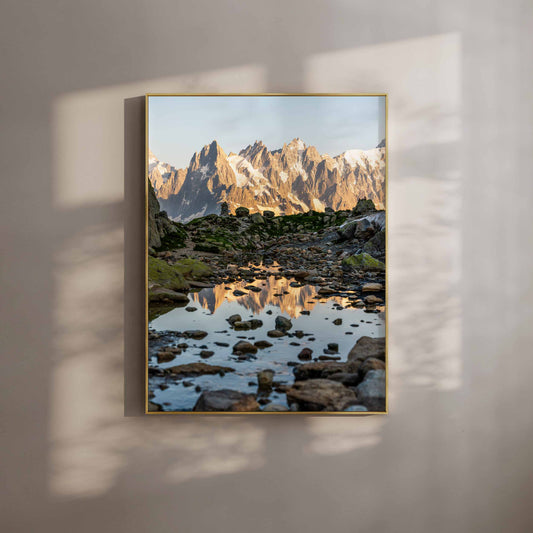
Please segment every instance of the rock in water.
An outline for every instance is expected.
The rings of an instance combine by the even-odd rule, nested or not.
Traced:
[[[362,288],[362,292],[379,292],[385,289],[381,283],[365,283]]]
[[[169,351],[161,350],[163,351],[161,351],[157,353],[157,357],[158,363],[163,363],[171,361],[175,358],[175,354]]]
[[[282,316],[278,316],[275,321],[275,325],[277,330],[283,331],[285,332],[291,329],[293,325],[291,321],[291,320],[288,319]]]
[[[272,387],[273,378],[275,373],[272,369],[267,369],[261,371],[257,373],[258,382],[258,386],[260,390],[270,390]]]
[[[312,357],[313,350],[309,348],[303,348],[299,354],[298,353],[298,358],[301,360],[310,360]]]
[[[385,352],[386,346],[385,337],[373,338],[366,336],[362,336],[348,354],[348,361],[363,360],[371,357],[383,360],[385,360]]]
[[[274,346],[269,342],[265,340],[259,340],[254,343],[255,346],[261,349],[262,349]]]
[[[370,411],[385,411],[386,389],[386,381],[385,370],[371,370],[367,372],[364,380],[357,388],[357,394],[359,401],[365,405]]]
[[[274,338],[282,337],[282,336],[286,335],[286,333],[282,331],[276,330],[270,330],[267,332],[267,336]]]
[[[174,366],[167,370],[171,373],[183,377],[185,377],[211,374],[211,375],[228,372],[233,372],[235,369],[228,367],[214,365],[210,365],[205,363],[197,362],[199,363],[191,363],[180,365]]]
[[[156,287],[149,289],[149,298],[150,302],[159,302],[167,300],[174,302],[185,303],[189,301],[187,295],[185,294],[161,287]]]
[[[298,381],[321,378],[328,379],[330,375],[341,373],[352,374],[357,373],[361,363],[360,361],[346,362],[322,362],[315,362],[302,364],[295,368],[294,371],[295,379]]]
[[[200,330],[188,330],[183,333],[183,335],[187,338],[192,338],[198,340],[203,339],[206,335],[207,337],[207,332]]]
[[[331,322],[335,325],[342,325],[342,319],[340,318],[338,318],[332,321],[334,322]]]
[[[286,392],[288,403],[291,404],[296,403],[301,411],[342,411],[351,405],[357,403],[357,397],[354,391],[335,381],[324,379],[312,379],[314,380],[301,381],[295,382],[291,388]]]
[[[253,354],[257,353],[258,349],[256,346],[246,341],[240,341],[234,345],[233,348],[233,353],[239,352],[240,353],[244,354],[249,353],[253,353]]]
[[[151,401],[149,401],[148,404],[148,411],[151,412],[156,412],[163,411],[162,407],[158,404]]]
[[[385,362],[379,359],[372,357],[368,357],[370,358],[365,359],[359,368],[359,376],[364,377],[368,371],[373,370],[385,370],[386,368]]]
[[[250,322],[248,321],[237,321],[233,323],[233,326],[235,330],[248,330],[252,328],[252,326]]]
[[[243,320],[242,319],[241,315],[235,314],[233,315],[231,315],[227,320],[232,326],[235,322],[239,322]]]
[[[192,411],[218,412],[235,412],[258,411],[259,407],[255,395],[227,389],[213,391],[206,391],[202,392],[195,405]]]

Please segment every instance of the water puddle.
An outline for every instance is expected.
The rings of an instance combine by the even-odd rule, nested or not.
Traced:
[[[275,370],[274,383],[290,385],[294,382],[293,367],[289,363],[301,363],[297,357],[301,350],[307,347],[313,350],[313,358],[323,355],[328,343],[337,343],[339,347],[338,355],[341,361],[346,361],[347,355],[360,336],[385,337],[384,307],[379,308],[380,313],[369,313],[362,309],[349,307],[357,295],[348,290],[330,298],[318,295],[319,287],[311,285],[291,286],[295,282],[276,274],[266,276],[249,283],[244,281],[202,289],[191,294],[188,306],[197,308],[193,313],[182,307],[167,309],[150,307],[150,331],[170,335],[164,338],[164,345],[186,343],[189,347],[169,362],[158,363],[156,356],[161,340],[149,341],[149,366],[153,368],[168,368],[178,365],[197,362],[232,367],[236,371],[218,375],[209,375],[179,379],[169,376],[150,376],[149,387],[154,394],[152,401],[163,406],[165,411],[186,411],[192,409],[201,393],[197,386],[204,390],[231,389],[249,393],[257,393],[257,372],[266,369]],[[241,340],[251,341],[268,340],[273,347],[261,349],[250,360],[240,360],[232,353],[233,345]],[[233,314],[240,314],[243,320],[260,319],[264,325],[254,330],[234,331],[226,319]],[[293,325],[288,335],[280,338],[268,338],[267,331],[275,329],[275,318],[280,315],[290,319]],[[188,330],[202,330],[208,333],[202,340],[187,339],[169,332],[182,332]],[[287,405],[285,393],[273,391],[267,396],[270,402]],[[204,360],[200,355],[201,350],[213,351],[214,355]],[[298,329],[304,333],[300,339],[294,334]],[[342,319],[342,325],[333,325],[335,319]],[[244,295],[234,294],[234,291],[244,291]],[[255,291],[245,287],[256,287]]]

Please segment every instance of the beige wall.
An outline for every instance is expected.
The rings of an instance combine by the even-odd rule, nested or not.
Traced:
[[[162,532],[174,531],[269,532],[527,532],[533,530],[533,418],[531,414],[533,267],[532,178],[533,108],[531,104],[533,3],[518,0],[452,1],[228,1],[3,1],[0,22],[1,57],[2,265],[0,406],[1,411],[1,465],[0,528],[7,532]],[[390,415],[352,419],[331,417],[191,418],[142,416],[142,223],[143,107],[141,95],[149,91],[384,91],[389,93],[389,235]]]

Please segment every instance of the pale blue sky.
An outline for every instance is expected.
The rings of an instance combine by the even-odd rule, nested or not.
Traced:
[[[298,136],[308,145],[314,145],[320,153],[335,156],[349,149],[373,149],[385,135],[385,98],[374,96],[335,97],[291,96],[210,97],[188,96],[150,96],[149,101],[149,147],[160,160],[179,168],[187,167],[194,152],[201,150],[203,146],[216,139],[226,153],[237,152],[260,139],[271,151],[279,148]]]

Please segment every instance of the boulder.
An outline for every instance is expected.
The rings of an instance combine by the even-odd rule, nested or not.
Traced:
[[[239,218],[241,218],[249,215],[250,212],[248,208],[242,206],[235,209],[235,215]]]
[[[358,239],[367,240],[371,238],[375,233],[376,231],[372,223],[366,218],[358,221],[355,226],[354,237]]]
[[[274,212],[269,210],[266,210],[262,212],[264,218],[270,219],[274,218],[275,214]]]
[[[370,370],[367,373],[363,382],[359,384],[356,390],[359,401],[367,407],[371,411],[385,411],[386,395],[386,381],[385,370]]]
[[[275,325],[277,330],[286,332],[287,331],[291,329],[293,324],[292,323],[288,318],[282,316],[278,316],[275,320]]]
[[[206,391],[202,392],[195,405],[192,411],[213,412],[235,412],[258,411],[259,407],[255,395],[227,389],[213,391]]]
[[[385,362],[379,359],[373,357],[369,357],[363,361],[359,369],[359,374],[363,379],[367,373],[371,370],[385,370],[386,368]]]
[[[338,228],[337,232],[340,239],[343,240],[348,240],[353,238],[358,221],[353,220],[348,222],[347,222]]]
[[[216,374],[228,372],[233,372],[235,369],[228,367],[207,364],[202,362],[197,362],[174,366],[168,369],[169,373],[183,377]]]
[[[328,376],[328,379],[339,382],[346,386],[355,386],[359,384],[361,380],[359,373],[354,373],[338,372]]]
[[[295,380],[300,381],[311,379],[324,378],[329,378],[329,376],[339,373],[357,373],[361,363],[360,361],[346,362],[324,362],[315,362],[302,364],[296,367],[293,371],[295,376]]]
[[[357,402],[357,397],[354,391],[335,381],[324,379],[315,379],[305,381],[295,382],[292,386],[286,393],[289,405],[296,403],[300,411],[342,411]]]
[[[257,353],[258,349],[257,347],[249,342],[245,341],[238,341],[233,347],[233,353],[240,353],[244,354],[249,353],[253,353],[253,354]]]
[[[154,287],[149,290],[149,302],[160,302],[169,301],[177,303],[187,303],[189,300],[186,294],[169,289],[161,287]]]
[[[369,239],[365,244],[362,251],[372,254],[384,254],[386,246],[386,241],[385,230],[377,231],[374,236]]]
[[[369,358],[376,358],[384,361],[385,359],[386,346],[385,337],[373,338],[366,336],[360,337],[348,355],[348,361],[352,361],[359,360],[363,361]]]
[[[203,358],[208,358],[214,355],[214,351],[208,350],[203,350],[200,352],[200,356]]]
[[[253,213],[250,217],[251,222],[257,224],[265,224],[265,220],[263,216],[259,213]]]

